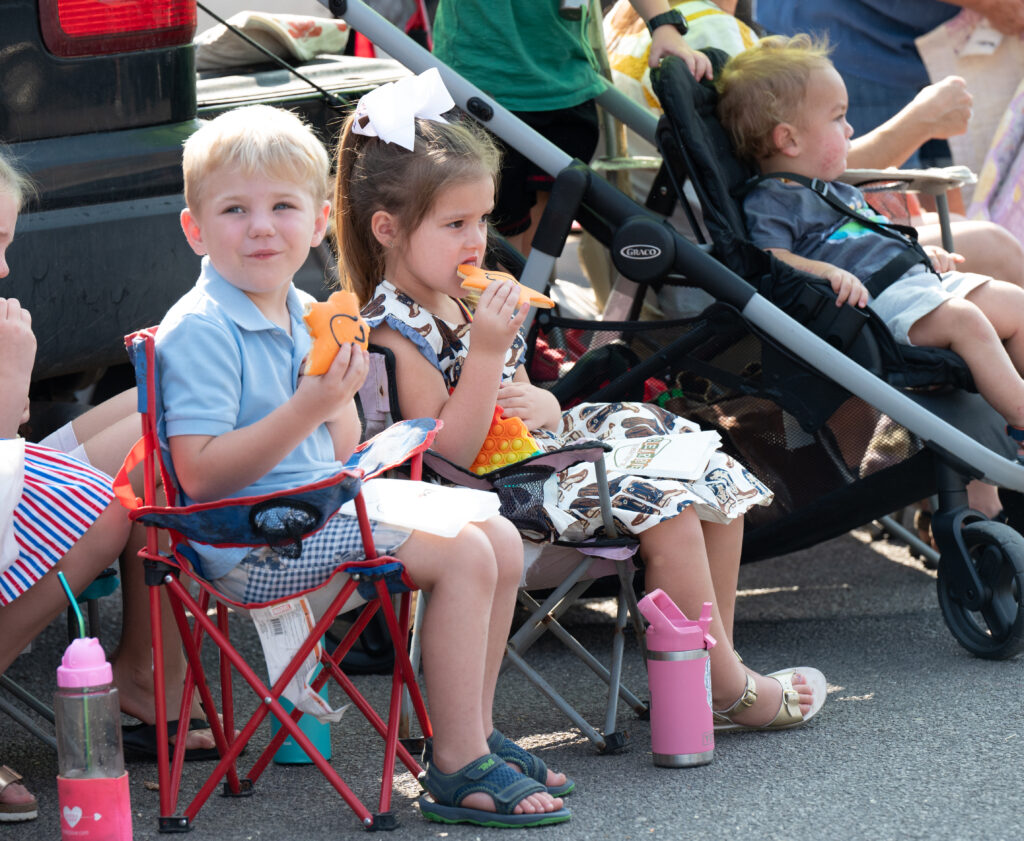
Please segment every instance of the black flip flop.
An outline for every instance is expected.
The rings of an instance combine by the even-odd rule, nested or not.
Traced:
[[[122,726],[123,745],[126,750],[157,760],[157,728],[155,724],[138,723],[140,724]],[[217,748],[202,748],[186,749],[184,758],[186,762],[216,760],[221,758]],[[191,718],[189,722],[189,731],[209,729],[208,721],[198,718]],[[178,729],[178,720],[168,721],[168,737],[176,736]],[[169,756],[173,756],[174,744],[169,742]]]

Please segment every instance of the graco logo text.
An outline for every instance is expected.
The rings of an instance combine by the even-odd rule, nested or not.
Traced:
[[[658,257],[662,254],[662,250],[658,247],[653,245],[632,245],[624,247],[620,250],[620,254],[627,259],[644,260],[653,259]]]

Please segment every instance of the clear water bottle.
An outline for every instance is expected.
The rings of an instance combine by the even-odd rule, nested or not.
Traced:
[[[62,838],[66,841],[131,841],[132,831],[128,778],[124,765],[119,703],[117,691],[112,685],[112,669],[97,638],[79,638],[69,645],[57,670],[57,689],[54,702],[59,771],[58,792]]]
[[[654,765],[666,767],[688,767],[706,764],[713,759],[714,741],[709,649],[715,645],[715,640],[708,632],[712,616],[712,604],[705,601],[701,615],[697,620],[689,620],[663,591],[656,589],[639,601],[638,608],[650,624],[645,633],[650,701],[651,738]]]

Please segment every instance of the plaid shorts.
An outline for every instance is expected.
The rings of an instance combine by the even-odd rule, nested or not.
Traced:
[[[289,558],[268,547],[251,549],[228,574],[210,582],[231,600],[247,603],[265,603],[321,586],[339,566],[363,560],[365,554],[357,518],[336,513],[319,532],[303,539],[301,555],[297,558]],[[400,528],[371,522],[374,544],[378,554],[390,555],[404,543],[410,532]]]

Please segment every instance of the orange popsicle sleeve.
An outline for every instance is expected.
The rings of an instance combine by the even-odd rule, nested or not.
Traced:
[[[320,375],[328,370],[342,344],[355,343],[366,349],[370,330],[360,314],[357,297],[353,292],[345,290],[333,292],[326,302],[316,302],[307,305],[303,319],[307,326],[313,341],[306,363],[305,374]]]
[[[481,291],[485,289],[493,282],[508,280],[518,284],[517,280],[513,275],[502,272],[484,269],[480,267],[462,264],[457,267],[458,274],[463,279],[461,284],[463,288]],[[541,308],[551,308],[556,304],[552,299],[527,287],[520,285],[520,295],[518,305],[528,304]]]

